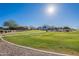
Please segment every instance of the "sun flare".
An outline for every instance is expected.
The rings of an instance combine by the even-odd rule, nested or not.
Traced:
[[[52,5],[48,5],[46,8],[46,11],[45,12],[49,15],[55,14],[56,10],[56,7]]]

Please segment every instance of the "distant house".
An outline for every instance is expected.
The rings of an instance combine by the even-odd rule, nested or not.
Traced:
[[[75,30],[71,29],[70,29],[58,28],[57,30],[53,30],[53,31],[60,32],[70,32]]]
[[[62,27],[64,28],[60,27],[52,27],[45,26],[41,27],[38,27],[39,30],[46,30],[47,33],[48,31],[51,32],[69,32],[74,31],[74,29],[67,27]]]

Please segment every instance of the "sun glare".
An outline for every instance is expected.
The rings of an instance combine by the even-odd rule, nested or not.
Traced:
[[[46,11],[44,11],[48,14],[46,15],[51,15],[55,14],[56,10],[56,7],[53,5],[49,5],[46,7]]]

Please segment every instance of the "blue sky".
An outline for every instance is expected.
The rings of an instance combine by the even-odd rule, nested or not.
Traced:
[[[46,25],[61,26],[68,26],[76,28],[79,28],[79,4],[66,4],[68,3],[62,4],[55,4],[56,9],[57,8],[56,12],[57,11],[55,15],[49,16],[46,15],[44,11],[45,7],[49,4],[40,4],[42,3],[38,4],[34,3],[36,4],[29,3],[23,4],[7,4],[9,3],[3,4],[4,3],[0,4],[0,26],[2,26],[4,21],[12,19],[14,20],[20,25],[27,26],[25,25],[30,26],[30,25],[35,26],[40,26],[46,24]]]

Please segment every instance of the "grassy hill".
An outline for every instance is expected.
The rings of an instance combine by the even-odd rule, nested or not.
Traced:
[[[48,32],[37,30],[32,30],[30,31],[18,32],[15,34],[10,34],[9,36],[9,34],[4,37],[4,39],[17,44],[21,45],[35,48],[44,50],[57,52],[69,54],[75,55],[79,55],[79,31],[75,32]]]

